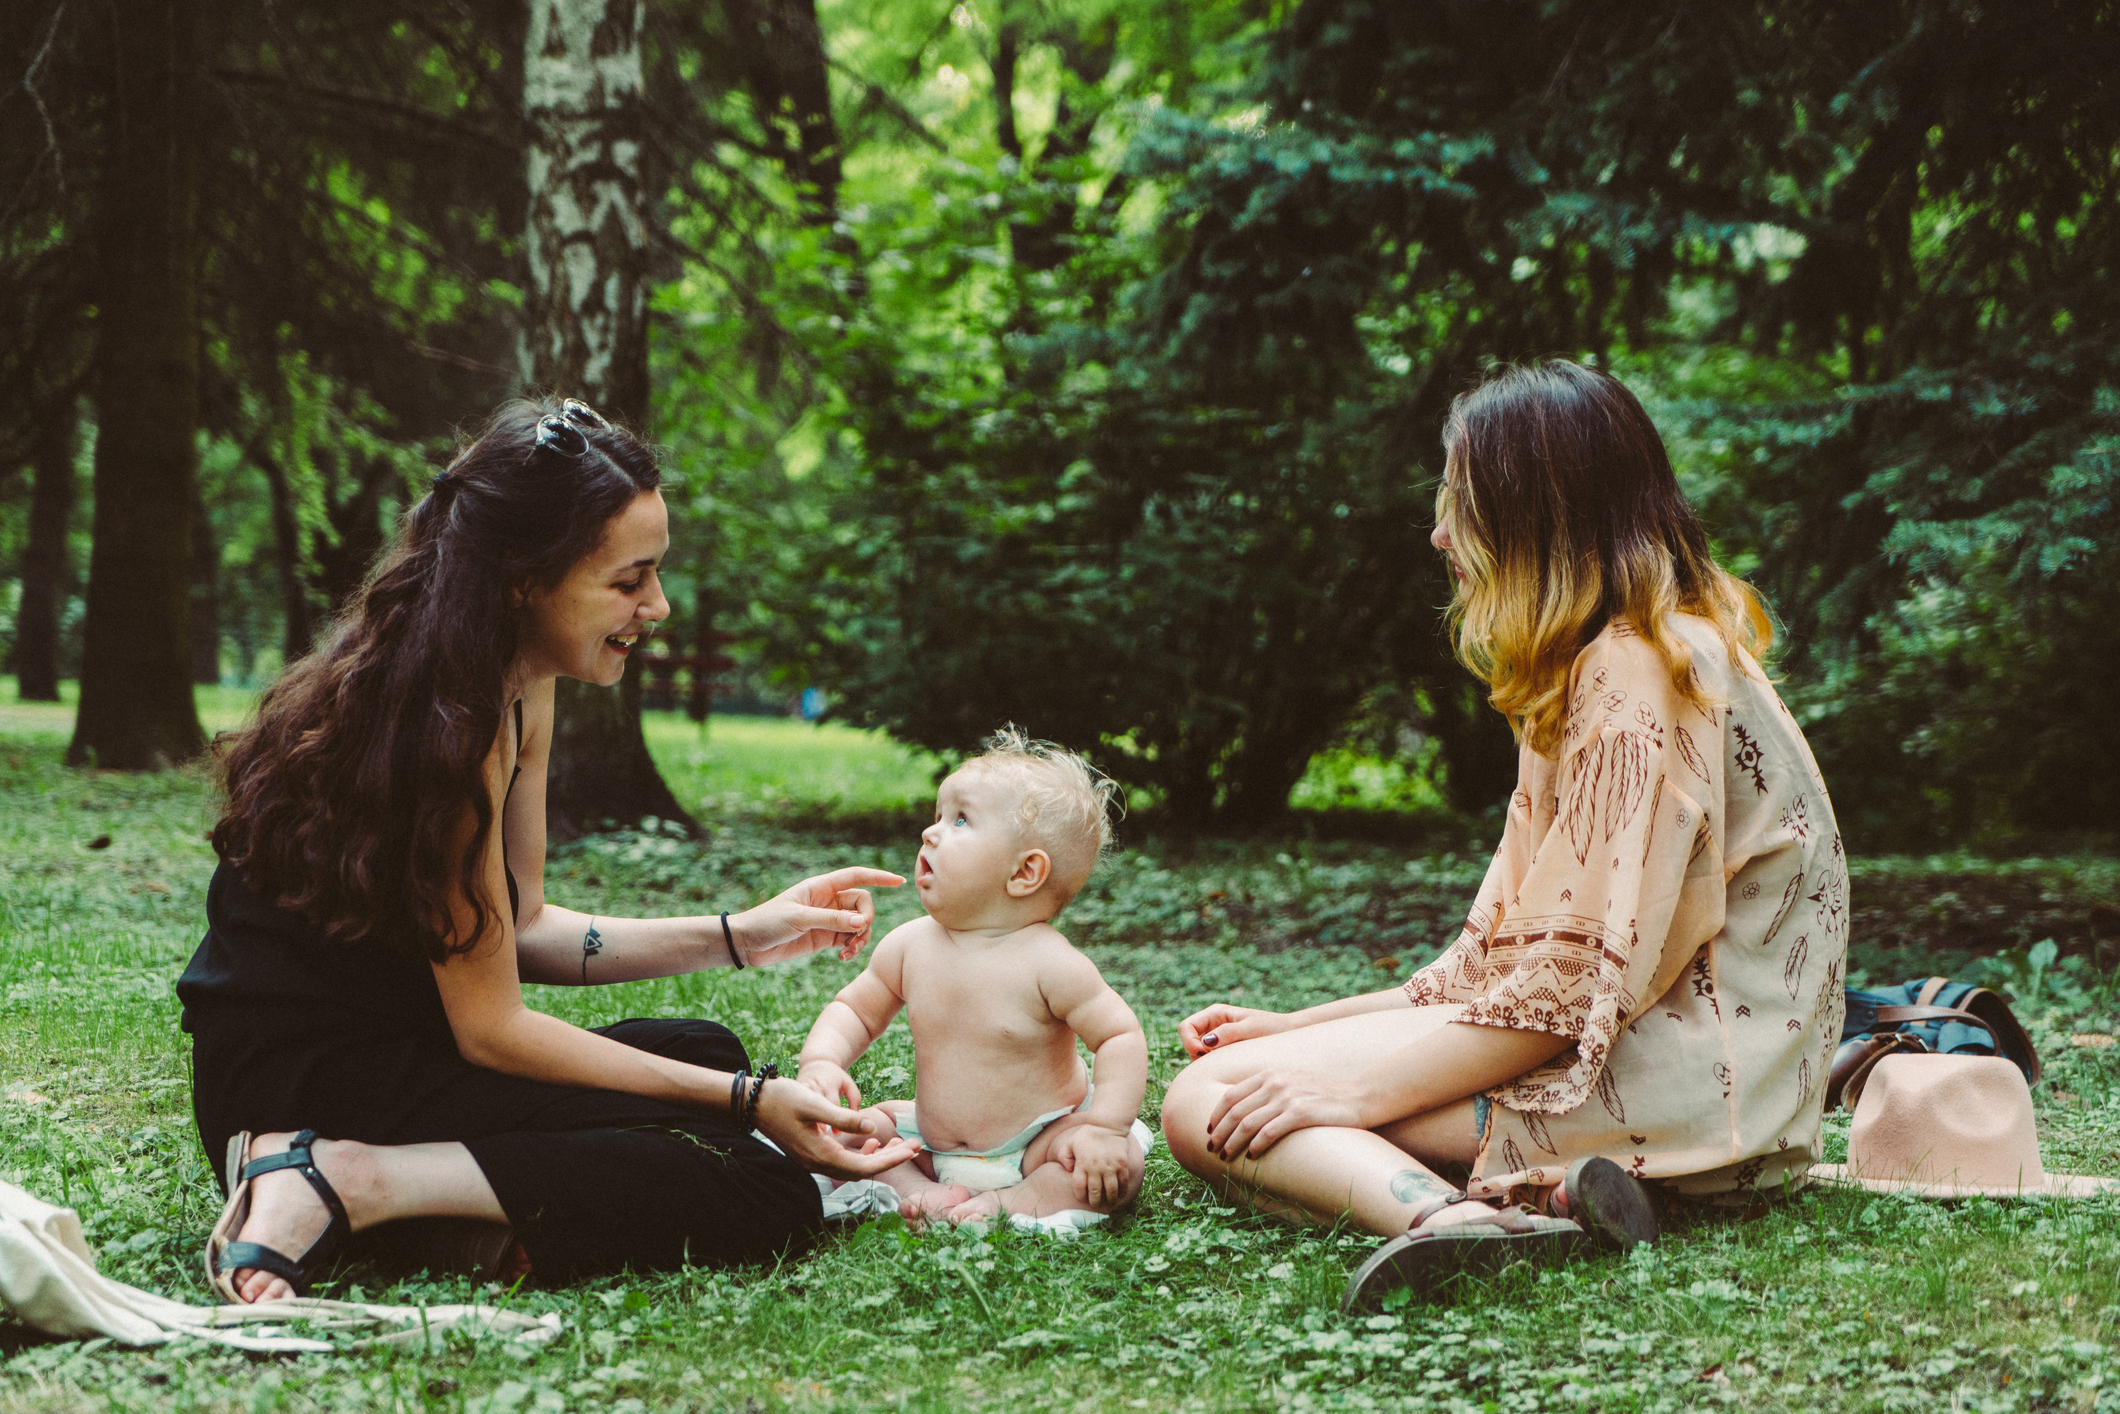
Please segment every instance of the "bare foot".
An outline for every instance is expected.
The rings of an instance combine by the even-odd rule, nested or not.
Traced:
[[[931,1183],[914,1188],[911,1192],[901,1191],[900,1215],[916,1223],[929,1217],[949,1215],[972,1196],[969,1189],[959,1184]]]
[[[1498,1210],[1491,1204],[1477,1199],[1450,1205],[1429,1216],[1416,1230],[1424,1231],[1453,1226],[1469,1222],[1494,1221],[1498,1215]]]
[[[955,1223],[992,1220],[1002,1216],[1005,1211],[1000,1190],[991,1190],[969,1198],[950,1208],[945,1215],[950,1222]]]
[[[279,1252],[298,1262],[328,1227],[331,1214],[308,1180],[294,1169],[269,1172],[249,1182],[250,1210],[235,1240],[255,1243]],[[244,1303],[284,1300],[296,1294],[286,1280],[264,1271],[240,1267],[231,1277]],[[320,1139],[312,1142],[311,1157],[328,1182],[339,1188],[353,1144]],[[253,1160],[285,1152],[293,1138],[293,1131],[254,1136],[248,1156]]]

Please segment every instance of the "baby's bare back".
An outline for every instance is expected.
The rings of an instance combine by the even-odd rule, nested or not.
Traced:
[[[1081,1104],[1088,1090],[1088,1074],[1077,1053],[1075,1033],[1048,1007],[1040,982],[1048,966],[1073,954],[1068,942],[1051,926],[1039,924],[997,942],[984,939],[959,941],[931,920],[922,920],[908,943],[903,970],[905,1009],[916,1049],[918,1121],[925,1144],[938,1151],[991,1149],[1011,1140],[1040,1115]]]

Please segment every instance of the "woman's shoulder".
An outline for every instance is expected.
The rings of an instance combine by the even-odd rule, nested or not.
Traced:
[[[1571,679],[1579,683],[1588,682],[1597,687],[1614,682],[1630,684],[1645,678],[1670,676],[1662,656],[1629,619],[1614,615],[1577,654],[1571,667]]]
[[[544,760],[549,752],[555,717],[555,679],[545,678],[526,685],[503,717],[500,736],[495,747],[504,754],[514,752],[519,763],[524,764]],[[509,742],[520,724],[520,741]]]
[[[1647,708],[1670,720],[1682,712],[1704,712],[1706,703],[1727,702],[1766,680],[1741,650],[1735,655],[1713,623],[1692,614],[1674,613],[1659,624],[1660,646],[1626,618],[1614,616],[1577,655],[1571,668],[1571,706],[1579,709],[1599,697],[1608,711],[1624,717]],[[1692,673],[1693,691],[1682,688],[1675,668]]]

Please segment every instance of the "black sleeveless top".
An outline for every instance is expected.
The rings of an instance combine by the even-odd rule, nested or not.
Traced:
[[[194,1033],[222,1022],[320,1037],[336,1032],[399,1032],[454,1045],[428,956],[410,934],[409,920],[350,943],[326,940],[309,920],[257,896],[237,867],[219,864],[208,889],[208,931],[175,987],[183,1008],[183,1030]],[[513,872],[505,869],[505,817],[502,813],[504,868],[513,919],[520,904]],[[517,751],[522,740],[522,704],[514,703]],[[518,764],[509,784],[509,797],[521,769]]]

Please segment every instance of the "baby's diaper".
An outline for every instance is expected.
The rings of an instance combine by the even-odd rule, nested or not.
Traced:
[[[1012,1155],[991,1157],[966,1153],[932,1153],[932,1159],[938,1183],[961,1185],[974,1194],[1013,1187],[1022,1181],[1021,1163],[1022,1151]]]
[[[813,1176],[821,1197],[824,1215],[828,1221],[845,1222],[900,1212],[901,1196],[886,1184],[876,1180],[853,1180],[838,1182],[822,1175]],[[1107,1221],[1106,1215],[1084,1210],[1068,1210],[1036,1218],[1019,1214],[1009,1216],[1010,1223],[1017,1231],[1041,1233],[1058,1238],[1072,1238]],[[1131,1137],[1146,1156],[1156,1145],[1158,1136],[1137,1118],[1131,1125]],[[963,1225],[967,1231],[984,1233],[992,1224],[974,1220]],[[773,1142],[761,1134],[754,1136],[770,1146]]]
[[[895,1123],[899,1136],[920,1144],[930,1152],[938,1182],[946,1184],[961,1184],[975,1194],[1008,1188],[1022,1182],[1022,1158],[1029,1145],[1049,1124],[1075,1111],[1072,1105],[1038,1116],[1016,1136],[997,1148],[982,1151],[932,1151],[918,1129],[916,1112],[911,1108],[897,1115]]]

